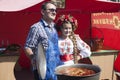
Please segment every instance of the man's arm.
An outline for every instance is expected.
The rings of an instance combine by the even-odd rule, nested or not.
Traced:
[[[25,48],[25,52],[27,57],[30,59],[34,58],[33,57],[33,52],[31,48]]]

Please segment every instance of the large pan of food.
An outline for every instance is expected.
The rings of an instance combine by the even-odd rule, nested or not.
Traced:
[[[74,64],[72,65],[64,65],[58,66],[55,70],[55,72],[57,76],[58,80],[99,80],[101,70],[97,65],[85,64]]]

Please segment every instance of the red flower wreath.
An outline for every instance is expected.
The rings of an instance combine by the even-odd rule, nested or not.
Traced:
[[[68,22],[72,23],[73,30],[75,30],[78,26],[78,24],[77,19],[70,15],[62,15],[57,19],[56,26],[58,28],[60,28],[65,21],[70,21]]]

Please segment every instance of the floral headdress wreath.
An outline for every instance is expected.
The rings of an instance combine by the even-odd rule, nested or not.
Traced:
[[[62,15],[57,19],[56,26],[59,30],[60,28],[64,22],[65,22],[69,21],[72,25],[73,31],[76,30],[77,26],[78,28],[77,18],[76,20],[73,16],[69,15]]]

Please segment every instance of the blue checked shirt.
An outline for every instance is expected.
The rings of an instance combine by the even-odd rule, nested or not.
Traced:
[[[26,40],[25,47],[26,48],[31,48],[35,56],[36,54],[36,52],[38,45],[39,42],[42,43],[43,46],[45,50],[48,48],[48,37],[45,31],[44,27],[47,27],[48,25],[44,20],[40,20],[40,22],[38,22],[32,25],[28,34],[28,36]],[[36,69],[36,60],[34,55],[32,62],[33,68],[34,69]],[[53,23],[49,26],[54,27],[54,23]]]

